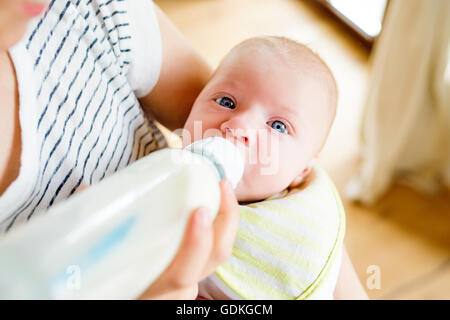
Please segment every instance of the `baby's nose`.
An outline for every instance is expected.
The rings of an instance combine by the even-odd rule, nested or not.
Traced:
[[[235,140],[243,144],[247,147],[249,146],[252,134],[248,128],[240,126],[235,122],[233,121],[226,121],[228,122],[224,122],[221,126],[221,130],[224,135],[226,139],[232,140],[234,144]]]

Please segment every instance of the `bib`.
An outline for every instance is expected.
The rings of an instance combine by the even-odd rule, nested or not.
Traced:
[[[216,269],[214,277],[221,282],[223,287],[242,299],[276,299],[291,300],[313,298],[331,279],[333,266],[339,261],[345,232],[345,214],[341,200],[333,183],[324,170],[319,167],[314,167],[314,174],[306,187],[283,192],[260,202],[239,206],[240,222],[231,258]]]

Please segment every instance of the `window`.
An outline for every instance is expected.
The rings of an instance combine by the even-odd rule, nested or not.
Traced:
[[[385,11],[387,6],[388,0],[316,0],[327,8],[336,16],[366,41],[370,43],[377,37],[381,30]]]

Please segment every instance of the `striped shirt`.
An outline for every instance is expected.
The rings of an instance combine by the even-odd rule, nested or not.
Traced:
[[[149,92],[157,82],[161,66],[161,42],[158,24],[152,2],[148,0],[53,0],[44,14],[32,21],[24,37],[10,52],[17,76],[20,102],[19,114],[22,133],[22,145],[21,166],[19,176],[0,198],[0,231],[5,232],[44,212],[51,206],[73,194],[79,186],[93,184],[154,150],[165,146],[164,139],[151,120],[144,115],[137,99]]]

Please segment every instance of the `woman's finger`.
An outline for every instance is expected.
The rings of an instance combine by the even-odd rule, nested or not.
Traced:
[[[220,183],[221,193],[221,203],[219,211],[213,223],[214,239],[214,244],[208,264],[204,270],[203,277],[207,276],[211,273],[221,264],[227,260],[231,255],[234,241],[238,227],[239,215],[238,204],[232,187],[230,182],[226,180],[222,180]]]

